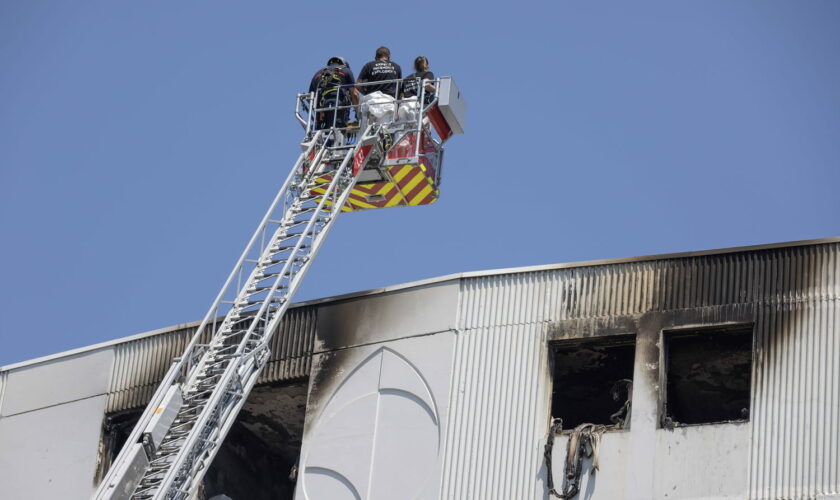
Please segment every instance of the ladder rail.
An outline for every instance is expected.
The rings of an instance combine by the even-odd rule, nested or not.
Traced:
[[[227,392],[234,374],[239,372],[242,361],[241,355],[248,339],[252,336],[257,323],[268,307],[271,297],[283,278],[283,274],[295,260],[290,257],[283,266],[283,271],[277,276],[271,289],[243,338],[236,351],[236,355],[222,377],[217,383],[210,397],[204,404],[200,414],[194,425],[198,429],[203,430],[214,412],[223,410],[219,406]],[[169,470],[159,486],[155,498],[165,498],[189,457],[193,453],[202,432],[189,432],[185,441],[180,446],[181,450],[169,466]],[[318,218],[317,214],[323,211],[328,199],[334,194],[350,161],[360,146],[356,147],[346,152],[341,167],[334,173],[327,192],[322,197],[315,212],[311,217],[295,246],[293,253],[299,251],[307,235],[311,233]],[[280,314],[274,314],[270,326],[275,326],[288,307],[289,301],[287,300],[281,305]],[[260,344],[264,346],[271,337],[271,332],[267,324],[264,338]],[[333,207],[336,215],[341,213],[341,205],[334,203]],[[291,287],[286,291],[287,296],[291,295],[294,291]],[[349,186],[342,192],[348,196],[350,191]],[[311,257],[304,265],[308,269]],[[336,221],[334,215],[329,222]],[[252,351],[260,351],[259,346]],[[254,362],[251,358],[248,363]],[[299,278],[295,283],[300,283]],[[259,370],[252,373],[258,374]],[[217,445],[212,449],[218,449]]]
[[[283,201],[295,177],[311,151],[315,147],[316,141],[313,141],[305,151],[301,153],[293,168],[284,182],[248,243],[228,277],[192,339],[185,350],[185,354],[191,352],[207,324],[213,319],[218,317],[218,309],[221,302],[237,275],[241,270],[256,241],[268,225],[272,215],[281,201]],[[191,366],[188,365],[186,372],[190,371]]]
[[[162,401],[168,388],[173,385],[179,376],[184,376],[189,373],[194,365],[193,353],[208,324],[218,317],[219,305],[248,257],[261,233],[267,225],[280,202],[284,200],[295,177],[317,143],[316,139],[301,153],[248,243],[192,338],[184,350],[184,355],[174,359],[164,377],[149,402],[122,449],[114,461],[94,494],[94,498],[101,498],[116,478],[116,474],[121,470],[121,466],[128,458],[128,453],[131,444],[139,442],[142,433],[154,415],[154,411]]]
[[[268,346],[290,303],[287,299],[265,328],[265,335],[258,347],[254,349],[245,357],[238,358],[236,364],[241,366],[229,371],[219,382],[211,400],[207,402],[195,426],[199,428],[206,426],[214,411],[219,411],[223,408],[216,408],[222,401],[222,397],[228,392],[234,373],[245,377],[240,396],[235,404],[220,418],[222,425],[217,434],[223,439],[244,404],[264,365],[254,358]],[[339,183],[348,182],[342,189],[337,200],[333,200],[331,210],[334,214],[321,230],[314,237],[319,241],[311,243],[312,251],[308,259],[294,276],[286,292],[289,296],[293,295],[309,268],[323,240],[332,227],[349,195],[357,176],[345,179],[346,171],[359,148],[358,144],[357,147],[347,152],[340,168],[334,172],[333,178],[327,191],[322,197],[316,212],[321,211],[329,199],[337,194]],[[159,487],[157,498],[165,498],[176,478],[200,437],[200,433],[192,433],[182,445],[182,451],[171,465],[169,472]],[[191,471],[187,474],[189,484],[177,491],[192,491],[201,481],[209,467],[200,465],[211,463],[220,448],[218,444],[209,448],[206,456],[195,460],[193,467],[199,469]],[[306,230],[312,229],[317,219],[312,216]],[[275,281],[273,288],[277,287],[283,276],[282,272]],[[258,316],[266,309],[269,301],[265,300]],[[304,238],[300,238],[296,246],[297,250],[303,244]],[[284,266],[284,270],[293,263],[290,258]],[[254,328],[253,324],[246,335],[251,335]],[[244,340],[237,352],[239,353],[245,344]],[[259,363],[256,367],[249,366]]]
[[[258,263],[264,261],[264,255],[268,249],[263,238],[260,249],[260,256],[251,270],[245,283],[249,283],[253,282],[254,276],[258,269]],[[195,366],[188,366],[184,374],[188,378],[184,385],[188,388],[192,386],[196,377],[199,373],[201,369],[195,369]],[[326,149],[322,148],[315,156],[311,163],[308,175],[303,177],[301,182],[313,174],[314,166],[320,164]],[[251,334],[260,320],[265,308],[261,307],[258,313],[255,314],[249,325],[246,336]],[[224,329],[225,322],[229,321],[228,315],[234,310],[234,306],[238,301],[243,290],[241,283],[237,288],[237,298],[231,303],[231,307],[226,314],[221,328]],[[289,228],[283,226],[284,218],[275,221],[278,226],[269,241],[275,241],[280,234]],[[264,234],[268,222],[273,221],[269,217],[272,210],[270,209],[267,213],[260,226],[255,233],[254,237],[259,233]],[[240,260],[229,278],[229,283],[232,282],[232,277],[236,274],[241,273],[242,267],[246,259],[239,258]],[[280,194],[288,197],[291,184],[285,184],[281,189]],[[302,153],[302,156],[308,157],[317,142],[318,136],[312,143],[306,152]],[[199,364],[204,358],[204,352],[199,352],[194,354],[193,358],[199,358]],[[287,179],[287,183],[294,179],[298,169],[296,167]],[[289,199],[285,199],[282,211],[284,215],[290,207],[287,204]],[[323,131],[327,140],[333,131]],[[294,261],[292,254],[286,261],[287,265]],[[217,296],[217,300],[221,299],[224,295],[225,289]],[[268,294],[269,298],[276,290],[275,286]],[[220,340],[216,331],[212,340]],[[249,246],[243,254],[245,257],[252,247]],[[282,272],[288,272],[285,265],[279,277],[283,276]],[[214,317],[212,313],[208,313],[208,319]],[[205,350],[213,343],[212,342],[203,348]],[[241,345],[243,345],[247,339],[243,339]],[[294,250],[299,252],[299,245]],[[268,304],[267,299],[262,304]],[[239,355],[239,349],[235,354]],[[297,195],[293,198],[297,199]],[[197,335],[194,340],[198,338]]]

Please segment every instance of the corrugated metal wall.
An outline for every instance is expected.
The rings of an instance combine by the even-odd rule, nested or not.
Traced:
[[[146,405],[175,357],[180,356],[198,327],[189,327],[115,345],[114,369],[105,412],[111,412],[140,407]],[[312,307],[299,307],[289,309],[271,343],[271,356],[257,383],[265,383],[300,378],[308,375],[314,342],[316,309]],[[209,336],[208,331],[201,343],[207,343]]]
[[[106,404],[106,413],[145,406],[151,398],[158,385],[171,365],[173,358],[182,355],[186,346],[198,327],[190,327],[163,333],[115,345],[114,366]],[[200,341],[206,344],[208,334]]]
[[[257,382],[258,384],[300,378],[308,376],[310,371],[315,338],[317,310],[315,307],[299,307],[288,310],[271,342],[271,356]]]
[[[2,413],[5,386],[8,374],[7,370],[0,373],[0,413]]]
[[[764,258],[755,269],[763,289],[755,331],[757,348],[754,373],[750,493],[753,498],[811,499],[818,495],[840,495],[840,335],[838,331],[840,271],[837,244],[778,251],[777,258]]]
[[[440,498],[453,499],[492,499],[537,498],[542,485],[534,480],[542,462],[538,451],[546,412],[546,380],[542,375],[547,359],[544,337],[540,325],[532,324],[472,329],[456,333],[455,360],[446,439],[444,447],[444,466]]]
[[[464,498],[461,492],[488,492],[472,498],[533,498],[540,465],[538,444],[547,430],[545,402],[529,400],[523,389],[548,399],[543,334],[552,321],[641,314],[732,304],[753,304],[758,312],[756,327],[756,361],[754,365],[750,494],[756,498],[805,498],[840,492],[840,424],[840,340],[836,331],[840,292],[840,244],[826,244],[691,257],[470,278],[462,281],[458,345],[446,449],[442,489],[445,498]],[[516,439],[507,440],[493,436],[508,424],[519,430]],[[522,380],[522,386],[499,394],[495,388],[506,380]],[[510,358],[511,351],[522,353],[523,359]],[[523,405],[535,406],[523,412]]]

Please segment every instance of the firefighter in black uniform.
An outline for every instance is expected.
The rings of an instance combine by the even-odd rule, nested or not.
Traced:
[[[424,104],[429,104],[434,98],[435,86],[429,81],[434,81],[435,77],[433,73],[429,70],[429,63],[427,58],[423,56],[418,56],[414,62],[415,73],[408,76],[403,82],[403,97],[415,97],[421,95],[419,82],[423,82],[425,89],[424,100]]]
[[[400,66],[390,60],[390,50],[386,47],[382,46],[377,49],[375,55],[375,60],[367,63],[360,72],[358,82],[365,83],[389,80],[397,80],[402,79],[402,75]],[[369,85],[360,87],[362,93],[366,95],[376,91],[380,91],[395,98],[397,97],[397,82],[393,82],[376,85]]]
[[[316,108],[326,108],[338,106],[347,106],[351,103],[355,105],[359,102],[358,90],[354,87],[355,81],[353,73],[345,59],[341,57],[335,56],[329,59],[326,66],[318,71],[310,82],[309,92],[318,92]],[[349,117],[349,108],[339,110],[336,117],[334,111],[319,111],[316,116],[316,130],[331,128],[334,122],[336,127],[346,127]]]

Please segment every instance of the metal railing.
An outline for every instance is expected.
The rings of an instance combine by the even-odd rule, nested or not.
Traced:
[[[362,102],[367,94],[362,92],[365,88],[378,87],[385,85],[394,84],[395,95],[383,92],[385,96],[391,97],[394,101],[372,104],[383,106],[393,106],[392,119],[376,120],[376,124],[386,133],[397,135],[392,142],[396,144],[399,138],[407,134],[417,134],[417,138],[413,158],[419,157],[421,141],[421,132],[425,132],[436,144],[436,149],[440,150],[441,140],[432,133],[433,129],[429,127],[426,118],[428,111],[437,104],[437,95],[432,93],[432,98],[428,100],[427,83],[436,89],[440,87],[440,80],[449,77],[442,77],[431,80],[415,78],[417,85],[417,95],[407,97],[402,94],[406,79],[395,79],[336,86],[328,90],[336,89],[335,98],[330,100],[326,106],[318,106],[323,89],[318,89],[314,92],[297,94],[295,113],[296,118],[305,131],[306,142],[319,128],[318,114],[322,113],[332,117],[332,121],[319,129],[330,128],[344,136],[346,145],[354,143],[358,130],[363,129],[366,123],[365,116],[368,103]],[[354,104],[350,102],[351,89],[360,90],[360,104]],[[348,120],[350,110],[354,110],[356,117],[355,123],[344,119],[339,120],[339,113],[346,113]]]

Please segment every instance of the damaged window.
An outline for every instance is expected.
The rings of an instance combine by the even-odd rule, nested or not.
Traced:
[[[665,408],[662,423],[666,428],[681,424],[698,424],[730,421],[749,420],[752,355],[752,326],[743,326],[664,332],[666,383]]]
[[[553,375],[552,414],[554,419],[560,418],[564,429],[571,429],[585,423],[622,427],[627,427],[630,413],[630,397],[632,393],[632,381],[635,346],[635,339],[632,335],[602,339],[557,343],[552,346]]]
[[[308,379],[303,379],[255,386],[251,392],[204,477],[199,499],[226,498],[256,500],[281,500],[294,498],[297,463],[302,441],[308,383]],[[133,409],[107,415],[104,420],[98,467],[95,482],[99,483],[124,444],[142,413],[143,409]]]

